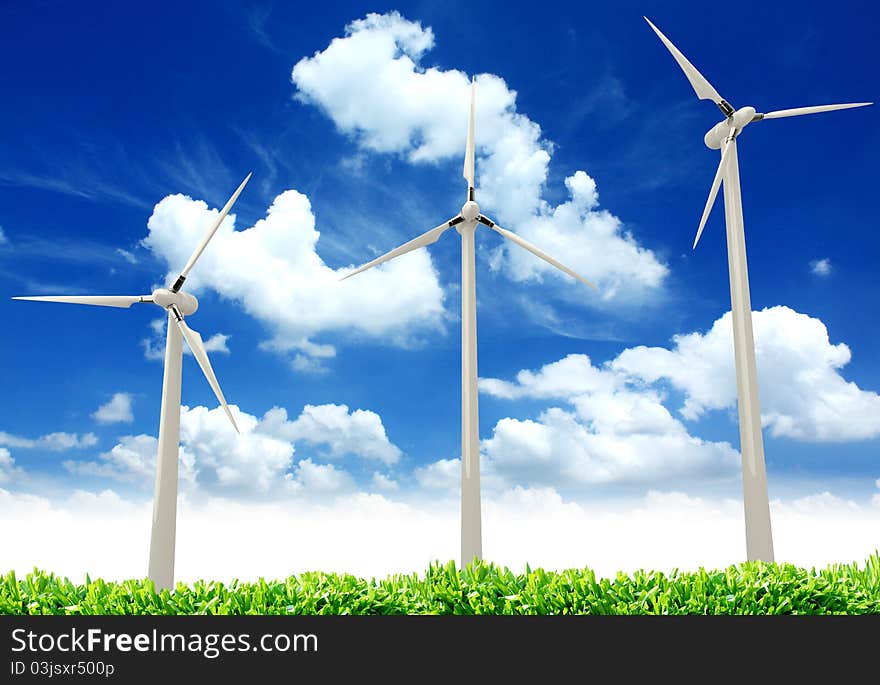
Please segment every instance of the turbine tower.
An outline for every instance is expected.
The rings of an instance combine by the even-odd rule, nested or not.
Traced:
[[[500,227],[480,212],[480,208],[475,199],[475,138],[475,84],[472,80],[470,110],[463,174],[468,183],[467,199],[460,212],[453,218],[347,274],[343,280],[411,251],[435,243],[447,229],[454,227],[461,237],[461,347],[462,401],[461,544],[461,567],[482,557],[479,434],[478,415],[478,386],[476,325],[475,256],[475,231],[479,225],[486,226],[567,274],[595,289],[594,285],[541,250],[511,232]]]
[[[150,295],[116,296],[58,296],[16,297],[12,299],[80,304],[127,308],[136,303],[154,303],[167,311],[167,330],[155,484],[148,575],[157,589],[173,589],[177,504],[179,440],[183,339],[185,339],[212,389],[237,433],[238,428],[213,371],[201,335],[186,324],[185,317],[196,312],[199,303],[194,296],[181,290],[186,278],[250,178],[249,173],[215,219],[171,287],[155,289]]]
[[[748,124],[758,121],[865,106],[873,103],[856,103],[814,106],[760,113],[750,106],[734,109],[655,25],[644,18],[672,55],[688,79],[699,99],[713,101],[726,117],[706,133],[704,141],[708,148],[721,151],[721,157],[699,225],[693,248],[697,245],[723,180],[736,375],[740,440],[742,463],[747,559],[773,562],[774,555],[764,455],[747,264],[736,139]]]

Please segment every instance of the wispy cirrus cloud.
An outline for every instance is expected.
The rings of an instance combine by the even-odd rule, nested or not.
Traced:
[[[109,175],[100,174],[89,168],[62,163],[59,167],[49,170],[34,172],[6,169],[0,169],[0,185],[32,188],[54,192],[89,200],[111,201],[142,208],[149,207],[149,201],[133,193],[127,188],[107,180]]]

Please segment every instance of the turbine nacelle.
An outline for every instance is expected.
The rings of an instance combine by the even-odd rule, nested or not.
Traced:
[[[741,131],[747,125],[752,122],[761,118],[754,107],[746,106],[737,110],[726,119],[717,124],[704,135],[704,142],[709,149],[720,149],[730,134],[731,130]]]
[[[757,113],[756,108],[749,106],[738,109],[731,117],[731,125],[738,130],[742,130],[745,126],[755,120]]]
[[[198,301],[196,297],[188,293],[181,291],[175,292],[166,288],[160,288],[153,291],[152,296],[153,302],[164,309],[168,309],[173,306],[184,316],[190,315],[196,312],[198,308]]]

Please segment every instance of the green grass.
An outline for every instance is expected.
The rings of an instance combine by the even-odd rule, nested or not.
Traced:
[[[201,581],[157,593],[149,580],[113,582],[87,579],[86,584],[76,584],[53,574],[37,570],[20,580],[11,572],[0,581],[0,614],[286,614],[290,615],[385,614],[857,614],[880,613],[880,553],[875,553],[862,564],[839,564],[820,570],[807,570],[788,564],[745,563],[718,570],[619,573],[614,579],[598,578],[589,568],[554,572],[537,569],[518,574],[489,563],[480,563],[460,572],[453,563],[431,566],[425,574],[399,575],[380,580],[365,580],[353,576],[312,572],[281,580],[222,583]]]

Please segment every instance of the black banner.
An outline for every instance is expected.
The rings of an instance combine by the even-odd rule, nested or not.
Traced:
[[[270,677],[294,683],[304,676],[329,683],[344,675],[381,678],[383,682],[434,682],[443,677],[466,683],[477,677],[554,682],[596,680],[600,682],[630,682],[636,677],[680,682],[714,682],[737,674],[761,683],[773,672],[789,681],[799,673],[813,681],[821,672],[839,682],[843,674],[876,673],[875,653],[880,629],[880,617],[458,617],[451,616],[353,617],[186,616],[168,617],[28,617],[0,616],[4,661],[0,673],[0,682],[141,682],[150,678],[183,679],[258,682]]]

